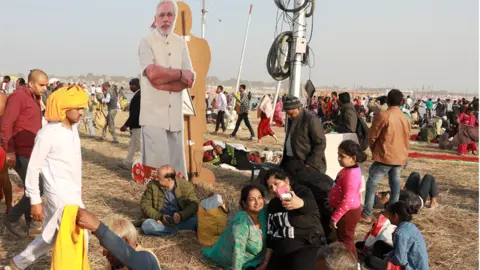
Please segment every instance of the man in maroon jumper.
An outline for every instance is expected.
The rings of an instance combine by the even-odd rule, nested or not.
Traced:
[[[3,118],[2,126],[0,131],[2,146],[6,152],[6,165],[10,168],[14,168],[22,180],[24,186],[27,168],[37,132],[42,128],[42,115],[40,103],[42,96],[46,90],[48,85],[48,76],[41,70],[36,69],[31,71],[28,77],[28,87],[23,86],[18,87],[15,92],[8,97]],[[5,223],[6,227],[14,234],[20,237],[26,237],[28,232],[33,235],[37,229],[41,229],[41,225],[31,219],[31,212],[30,199],[24,195],[21,199],[12,209],[7,216]],[[21,228],[19,221],[22,215],[25,215],[28,231]],[[43,191],[43,179],[40,179],[40,190]]]

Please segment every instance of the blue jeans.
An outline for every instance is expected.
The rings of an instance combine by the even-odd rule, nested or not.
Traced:
[[[182,230],[187,230],[196,231],[198,223],[197,216],[193,216],[187,220],[183,221],[178,224],[171,226],[165,226],[167,225],[157,223],[157,221],[153,219],[148,219],[143,222],[141,226],[141,229],[144,235],[163,236],[174,234]]]
[[[400,191],[400,171],[402,166],[396,165],[391,165],[383,164],[378,162],[374,162],[369,169],[369,175],[366,184],[366,192],[364,206],[363,211],[363,215],[369,217],[372,215],[372,211],[376,194],[376,188],[377,184],[384,176],[388,174],[388,177],[390,189],[390,198],[389,203],[393,203],[399,201]]]

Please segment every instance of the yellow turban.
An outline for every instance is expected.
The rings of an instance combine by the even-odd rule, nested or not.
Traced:
[[[60,122],[66,119],[66,111],[73,109],[84,108],[88,107],[88,95],[83,89],[78,86],[74,86],[69,88],[63,87],[59,89],[54,92],[48,97],[47,102],[45,113],[45,119],[48,121],[56,121]]]

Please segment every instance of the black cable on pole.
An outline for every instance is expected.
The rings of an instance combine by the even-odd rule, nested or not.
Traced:
[[[278,8],[285,12],[297,12],[301,10],[307,6],[311,0],[304,0],[303,4],[300,6],[296,8],[292,8],[292,9],[287,8],[284,2],[286,0],[274,0],[274,1]]]
[[[290,77],[291,73],[290,67],[292,55],[292,49],[295,45],[293,36],[297,33],[292,31],[286,31],[279,34],[275,39],[269,51],[267,59],[267,70],[274,80],[278,81],[282,81]],[[279,21],[283,16],[283,21],[281,24],[281,28],[283,28],[283,23],[291,24],[297,21],[300,14],[296,14],[301,10],[309,8],[306,12],[306,18],[312,17],[312,25],[310,31],[310,35],[308,39],[306,51],[301,60],[302,65],[308,65],[312,69],[311,60],[315,56],[311,57],[310,53],[313,53],[308,45],[312,39],[313,33],[313,17],[315,6],[315,0],[304,0],[301,6],[294,8],[287,8],[290,4],[292,0],[274,0],[274,2],[278,8],[283,12],[280,16],[277,10],[275,34],[277,34]],[[307,27],[306,23],[301,27],[305,27],[305,32]]]
[[[290,76],[290,65],[291,51],[293,40],[293,35],[292,31],[286,31],[279,34],[274,41],[269,51],[267,59],[267,70],[274,80],[278,81],[282,81],[286,79]],[[286,46],[286,51],[282,50]],[[283,58],[285,60],[282,64]]]
[[[315,7],[315,0],[309,0],[311,3],[310,10],[306,15],[307,18],[311,17],[313,15]]]
[[[311,41],[313,36],[314,20],[313,12],[312,10],[311,22],[311,26],[309,38],[307,44],[310,44]]]

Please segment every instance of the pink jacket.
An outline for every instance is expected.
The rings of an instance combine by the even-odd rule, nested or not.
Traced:
[[[329,196],[329,203],[335,210],[332,216],[332,221],[338,222],[343,216],[347,212],[352,209],[356,209],[361,206],[360,197],[360,192],[362,185],[362,179],[361,170],[359,166],[354,168],[343,168],[338,174],[334,186],[331,190]]]

